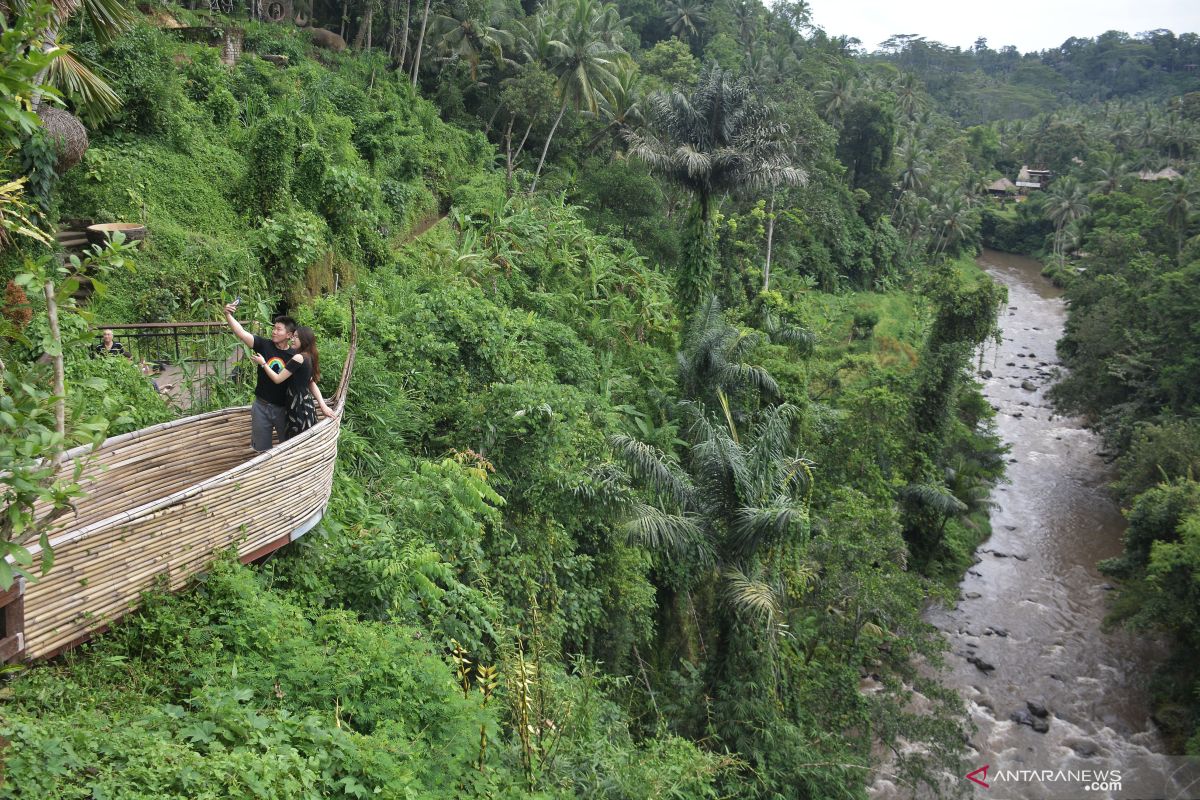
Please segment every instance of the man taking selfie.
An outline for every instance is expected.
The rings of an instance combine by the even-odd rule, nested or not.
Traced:
[[[286,384],[277,384],[270,380],[262,370],[256,370],[255,400],[251,410],[251,445],[256,452],[263,452],[273,447],[273,432],[277,433],[281,442],[285,437],[288,398]],[[247,332],[233,316],[239,303],[235,302],[224,306],[225,316],[235,336],[256,353],[261,354],[266,361],[266,367],[277,373],[282,371],[295,352],[289,346],[297,325],[291,317],[279,316],[274,319],[270,340]]]

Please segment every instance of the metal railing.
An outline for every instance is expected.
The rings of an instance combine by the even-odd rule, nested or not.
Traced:
[[[224,400],[229,390],[235,389],[247,375],[253,377],[253,370],[246,367],[243,348],[224,322],[160,322],[101,325],[92,327],[97,337],[92,352],[99,352],[103,330],[113,330],[114,342],[119,342],[128,357],[141,367],[160,392],[181,409],[202,410]]]

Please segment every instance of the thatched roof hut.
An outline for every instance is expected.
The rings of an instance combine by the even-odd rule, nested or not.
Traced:
[[[1017,187],[1013,182],[1006,177],[1001,177],[990,184],[987,188],[988,192],[994,194],[1010,194],[1015,192]]]

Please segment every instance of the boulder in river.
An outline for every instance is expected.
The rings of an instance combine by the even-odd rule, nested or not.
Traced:
[[[1047,720],[1035,716],[1028,709],[1020,709],[1010,714],[1010,719],[1018,724],[1030,726],[1035,732],[1044,733],[1048,732],[1049,728],[1049,724]]]
[[[989,673],[995,669],[995,666],[981,658],[973,655],[966,658],[967,662],[973,664],[976,668],[985,673]]]
[[[1036,391],[1037,386],[1028,380],[1023,380],[1021,384],[1021,388],[1027,391]]]
[[[1034,717],[1045,719],[1049,713],[1044,704],[1040,702],[1030,700],[1025,702],[1028,710]]]

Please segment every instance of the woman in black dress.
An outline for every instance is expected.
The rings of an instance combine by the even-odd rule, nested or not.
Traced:
[[[316,411],[318,407],[326,418],[334,416],[334,412],[325,402],[317,384],[320,377],[319,360],[314,333],[310,327],[303,326],[296,328],[295,337],[298,342],[298,350],[279,372],[274,371],[260,354],[254,353],[251,358],[267,375],[275,383],[286,383],[288,391],[288,403],[285,440],[293,437],[313,426],[317,421]]]

